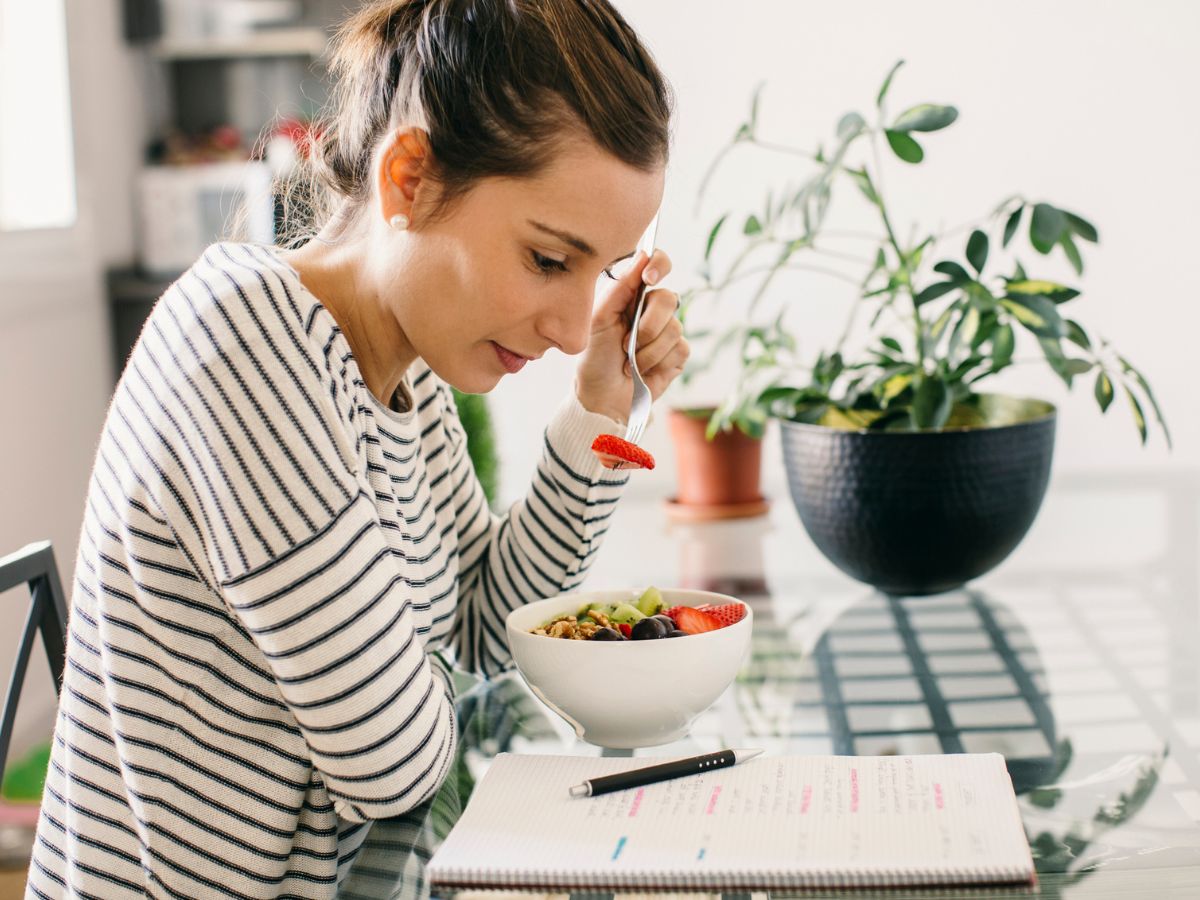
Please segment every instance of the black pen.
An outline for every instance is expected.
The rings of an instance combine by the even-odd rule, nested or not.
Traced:
[[[718,768],[729,767],[753,758],[764,752],[760,749],[727,749],[712,753],[668,762],[591,779],[570,788],[570,795],[577,797],[592,796],[700,773]]]

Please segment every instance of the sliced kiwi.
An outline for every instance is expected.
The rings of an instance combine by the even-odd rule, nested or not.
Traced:
[[[617,623],[632,624],[646,617],[638,608],[628,603],[618,603],[609,615],[610,621]]]
[[[659,613],[663,609],[664,603],[662,593],[658,588],[651,586],[638,598],[635,605],[638,610],[646,616],[653,616]]]

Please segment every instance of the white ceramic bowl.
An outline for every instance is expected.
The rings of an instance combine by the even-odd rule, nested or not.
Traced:
[[[512,611],[506,619],[507,639],[517,667],[535,695],[571,724],[580,738],[606,748],[637,748],[664,744],[685,736],[694,719],[712,705],[733,680],[749,650],[753,616],[750,607],[742,621],[707,633],[667,639],[613,642],[557,639],[528,632],[556,616],[577,611],[585,602],[614,603],[637,597],[632,589],[573,593],[531,603]],[[730,596],[697,590],[662,589],[665,606],[742,602]]]

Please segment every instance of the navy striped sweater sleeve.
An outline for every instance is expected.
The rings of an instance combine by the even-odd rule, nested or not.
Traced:
[[[544,433],[542,454],[529,491],[502,516],[490,515],[478,480],[464,472],[461,478],[468,497],[458,508],[460,555],[459,609],[451,641],[460,665],[479,674],[494,675],[511,663],[503,624],[507,613],[526,602],[565,593],[580,587],[607,530],[609,518],[630,476],[628,472],[614,472],[604,468],[589,448],[596,434],[618,431],[617,423],[604,416],[586,411],[572,395],[559,409]],[[448,429],[463,442],[462,427],[449,399]]]

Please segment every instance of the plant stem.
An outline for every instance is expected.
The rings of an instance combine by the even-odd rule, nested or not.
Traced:
[[[836,259],[840,259],[854,263],[858,265],[867,266],[871,265],[872,260],[866,259],[850,254],[824,248],[819,248],[813,243],[811,247],[814,251]]]
[[[827,237],[854,239],[866,240],[875,243],[879,243],[883,239],[878,235],[857,231],[825,230],[821,232],[822,236]]]
[[[695,293],[715,293],[723,290],[731,284],[746,278],[767,272],[773,268],[777,268],[790,271],[808,271],[826,275],[843,281],[857,288],[861,287],[860,282],[853,277],[831,268],[804,264],[778,266],[764,266],[739,273],[735,276],[728,277],[721,285],[710,286],[697,289]]]
[[[924,371],[925,355],[923,325],[912,290],[911,277],[906,256],[900,247],[887,212],[883,191],[881,162],[879,156],[877,132],[873,130],[870,137],[879,177],[875,184],[875,193],[878,198],[878,206],[889,242],[898,258],[900,267],[905,276],[903,287],[913,299],[913,320],[918,366]]]
[[[819,162],[814,153],[786,145],[764,141],[756,137],[751,139],[752,143],[765,149],[786,154],[800,156],[814,162]]]

